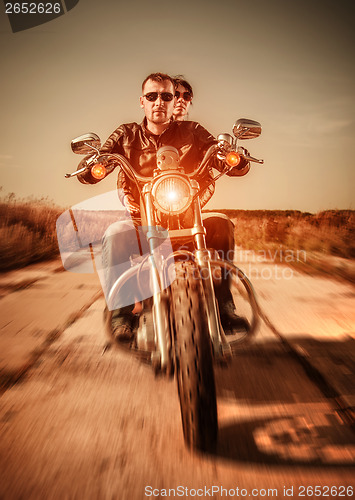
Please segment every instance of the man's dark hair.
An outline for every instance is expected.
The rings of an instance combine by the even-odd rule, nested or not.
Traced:
[[[161,73],[152,73],[146,77],[142,84],[142,92],[144,89],[144,87],[147,81],[150,80],[157,82],[170,81],[173,85],[175,89],[174,79],[167,74]]]
[[[190,93],[193,98],[193,91],[191,85],[185,79],[183,75],[178,75],[175,77],[173,77],[174,88],[177,89],[178,86],[181,85]]]

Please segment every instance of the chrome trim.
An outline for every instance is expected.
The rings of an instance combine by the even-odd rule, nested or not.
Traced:
[[[138,263],[131,267],[122,274],[115,282],[111,288],[111,289],[108,295],[107,302],[108,309],[111,311],[112,310],[111,306],[113,305],[113,299],[117,293],[119,288],[125,284],[131,277],[133,275],[136,273],[141,264],[142,263]]]
[[[236,121],[233,126],[233,132],[234,136],[238,139],[244,140],[256,138],[260,136],[262,130],[260,122],[248,119],[242,118]]]
[[[202,226],[197,226],[199,227],[195,227],[184,229],[170,230],[168,231],[169,235],[169,238],[176,238],[176,239],[190,236],[194,236],[198,234],[205,235],[206,233],[206,229]]]
[[[98,153],[101,146],[101,142],[99,136],[94,133],[88,133],[75,138],[71,142],[71,147],[72,151],[76,154],[89,154],[94,151]]]
[[[205,294],[207,319],[208,319],[209,332],[213,348],[213,351],[216,359],[228,355],[228,346],[222,351],[223,338],[224,334],[220,321],[218,309],[216,301],[213,283],[211,268],[210,254],[207,249],[200,249],[195,251],[196,260],[198,264],[203,287]]]

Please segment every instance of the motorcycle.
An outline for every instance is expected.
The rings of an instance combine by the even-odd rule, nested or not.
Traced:
[[[216,155],[225,167],[214,179],[213,183],[233,168],[244,158],[250,162],[264,163],[250,155],[244,148],[238,145],[238,141],[255,138],[261,134],[261,124],[252,120],[238,119],[233,126],[234,139],[230,134],[219,134],[216,144],[210,147],[199,167],[191,174],[185,173],[179,163],[179,151],[167,145],[157,151],[157,166],[150,178],[140,176],[122,155],[100,153],[101,141],[95,133],[86,134],[73,140],[71,144],[73,153],[91,155],[88,159],[81,163],[82,167],[70,174],[66,174],[67,179],[89,170],[94,178],[101,179],[118,166],[139,188],[142,225],[147,228],[145,234],[149,247],[149,254],[122,274],[114,283],[108,295],[105,322],[111,342],[129,351],[151,365],[157,374],[165,374],[172,378],[176,375],[184,438],[188,448],[211,451],[216,445],[218,428],[216,394],[213,363],[228,363],[237,352],[240,342],[251,339],[255,334],[259,323],[258,305],[252,285],[245,273],[229,261],[221,259],[216,252],[206,247],[205,234],[199,197],[200,189],[195,177],[205,169]],[[143,289],[147,281],[141,278],[144,273],[149,275],[150,296],[142,301],[138,327],[136,328],[134,341],[130,345],[116,343],[112,337],[111,320],[116,296],[123,285],[134,277]],[[223,270],[231,274],[237,289],[249,302],[251,313],[250,328],[236,338],[225,334],[221,323],[214,285]],[[172,251],[167,257],[162,250],[161,241],[166,239],[167,233],[172,246]],[[182,241],[190,245],[181,247]]]

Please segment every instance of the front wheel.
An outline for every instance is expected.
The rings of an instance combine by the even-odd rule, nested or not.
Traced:
[[[217,415],[216,394],[213,367],[213,359],[206,312],[204,306],[204,295],[197,267],[193,262],[176,262],[176,278],[171,286],[174,329],[175,357],[178,390],[180,401],[183,430],[186,444],[190,447],[206,451],[214,449],[216,445],[218,424]]]

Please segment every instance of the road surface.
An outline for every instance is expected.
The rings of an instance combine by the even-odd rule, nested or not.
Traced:
[[[249,270],[268,324],[262,323],[254,344],[242,348],[229,367],[215,369],[218,400],[219,434],[216,454],[200,454],[188,452],[183,441],[176,383],[154,375],[150,368],[117,349],[104,350],[106,341],[103,329],[103,298],[99,294],[99,284],[95,276],[60,272],[56,263],[44,269],[38,266],[5,275],[1,278],[0,372],[0,499],[88,499],[201,498],[352,498],[355,480],[355,435],[352,428],[355,391],[354,384],[354,288],[348,284],[299,274],[281,265],[275,271],[273,262],[255,262],[249,255],[243,267],[252,266]]]

